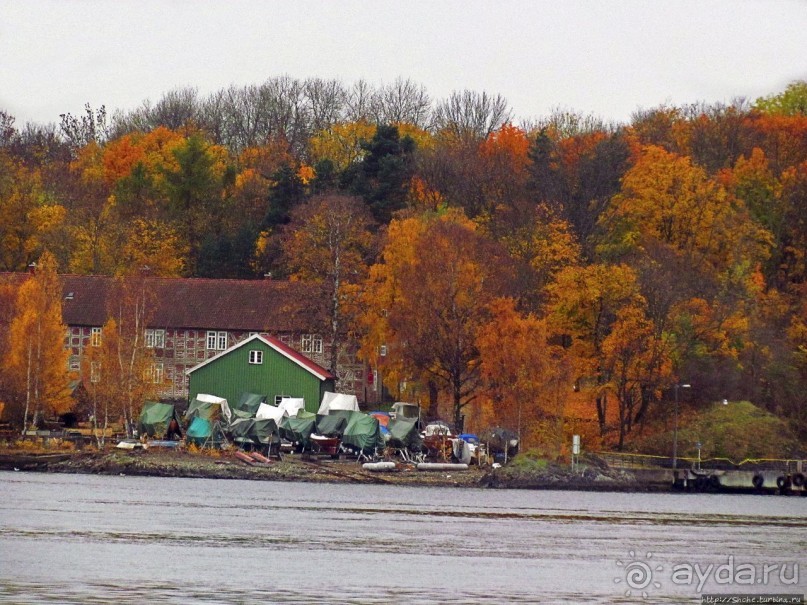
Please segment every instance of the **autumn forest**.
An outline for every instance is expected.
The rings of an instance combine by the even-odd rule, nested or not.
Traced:
[[[47,252],[61,273],[129,276],[147,267],[152,276],[300,280],[317,284],[327,351],[349,341],[372,368],[381,365],[391,398],[422,401],[432,415],[478,427],[500,425],[519,432],[530,447],[558,453],[572,431],[603,448],[651,450],[670,429],[672,400],[681,395],[682,419],[694,422],[713,413],[715,402],[729,401],[775,427],[796,449],[807,437],[807,82],[794,82],[778,94],[755,100],[638,110],[628,124],[610,124],[591,116],[560,110],[542,119],[520,122],[501,96],[465,91],[438,102],[410,79],[375,88],[363,83],[277,77],[257,86],[231,87],[206,96],[181,88],[128,112],[87,105],[81,115],[63,114],[55,125],[17,124],[14,116],[0,110],[0,272],[24,272]],[[0,400],[12,400],[19,388],[6,366],[0,373]],[[737,441],[766,434],[751,421]],[[14,338],[0,334],[0,357],[6,359]],[[763,443],[755,454],[771,455]]]

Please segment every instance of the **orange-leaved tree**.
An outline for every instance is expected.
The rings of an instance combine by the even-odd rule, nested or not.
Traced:
[[[388,363],[399,371],[402,379],[429,381],[447,393],[451,403],[453,420],[458,429],[461,425],[464,408],[476,397],[479,384],[480,359],[476,341],[476,331],[487,316],[487,303],[497,291],[497,281],[506,270],[506,266],[497,267],[497,253],[492,244],[477,232],[473,223],[458,210],[449,210],[441,213],[394,221],[390,226],[389,239],[382,256],[383,262],[372,268],[365,295],[365,320],[370,329],[363,350],[366,359],[375,360],[375,346],[386,345]],[[432,401],[428,414],[436,413]]]
[[[651,402],[660,399],[662,389],[668,387],[672,380],[672,366],[671,347],[665,335],[659,334],[653,322],[646,316],[644,299],[638,298],[618,309],[611,330],[602,343],[602,348],[605,373],[608,379],[607,387],[616,397],[618,416],[618,449],[622,449],[627,435],[638,421],[643,418]]]
[[[518,434],[519,442],[527,446],[542,446],[555,455],[559,454],[562,432],[563,412],[569,388],[571,369],[567,353],[562,347],[549,342],[546,321],[533,315],[522,315],[515,307],[515,300],[508,298],[496,298],[490,304],[490,320],[480,326],[476,341],[480,355],[484,397],[489,399],[497,425],[513,430]]]
[[[9,345],[4,362],[16,394],[15,400],[21,402],[22,411],[21,416],[23,431],[27,430],[30,418],[35,425],[43,413],[62,414],[70,410],[73,404],[69,387],[68,363],[69,351],[65,349],[64,343],[66,328],[62,320],[62,289],[56,270],[56,259],[46,251],[41,257],[34,276],[20,285],[15,314],[10,324]]]

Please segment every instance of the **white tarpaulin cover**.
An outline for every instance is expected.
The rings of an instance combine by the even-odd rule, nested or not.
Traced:
[[[332,410],[343,410],[360,411],[356,395],[349,395],[329,392],[325,391],[321,404],[317,413],[320,415],[326,415]]]
[[[278,407],[286,412],[287,415],[291,417],[297,417],[297,412],[301,409],[305,409],[305,400],[301,398],[282,397]]]
[[[205,394],[199,393],[194,399],[200,402],[215,404],[220,405],[223,414],[228,424],[231,420],[232,414],[227,400],[224,398],[209,394]]]
[[[256,419],[272,419],[279,426],[284,416],[287,415],[284,410],[279,407],[274,406],[265,403],[261,403],[256,413]]]

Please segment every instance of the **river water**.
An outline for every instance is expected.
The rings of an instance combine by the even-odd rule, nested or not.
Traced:
[[[699,603],[701,593],[807,593],[807,499],[800,497],[687,494],[646,494],[429,488],[376,485],[323,484],[0,472],[0,603],[432,603]]]

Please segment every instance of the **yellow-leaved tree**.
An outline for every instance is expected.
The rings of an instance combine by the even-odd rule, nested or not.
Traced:
[[[25,281],[19,289],[15,314],[11,322],[8,347],[4,361],[14,395],[18,416],[22,421],[23,433],[29,428],[29,418],[34,426],[44,413],[63,414],[70,410],[73,404],[69,387],[68,361],[69,351],[65,349],[64,343],[66,328],[62,320],[62,289],[56,270],[56,259],[46,251],[41,257],[33,277]]]
[[[146,329],[153,304],[150,293],[142,276],[117,277],[108,312],[109,318],[102,329],[102,344],[96,356],[89,360],[90,365],[85,368],[85,375],[91,375],[90,393],[103,401],[105,427],[110,415],[123,418],[128,436],[132,436],[133,427],[144,401],[156,398],[160,386],[163,382],[162,370],[154,363],[154,348],[146,340]]]

